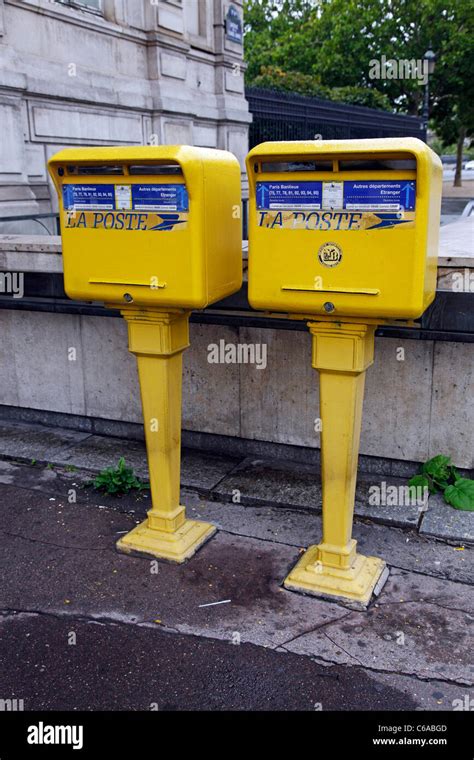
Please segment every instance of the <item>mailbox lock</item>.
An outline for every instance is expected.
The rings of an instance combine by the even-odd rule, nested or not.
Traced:
[[[129,303],[133,302],[133,296],[129,293],[124,293],[123,298],[127,303]]]
[[[335,309],[335,307],[333,303],[331,302],[325,302],[323,306],[324,310],[328,313],[332,313]]]

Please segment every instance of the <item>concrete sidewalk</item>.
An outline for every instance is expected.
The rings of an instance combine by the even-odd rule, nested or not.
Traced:
[[[319,486],[309,469],[275,462],[255,463],[190,452],[184,456],[182,500],[191,516],[215,522],[220,532],[185,565],[158,564],[116,553],[115,540],[142,519],[149,505],[149,495],[109,498],[83,486],[96,470],[116,462],[121,454],[144,475],[143,448],[140,444],[59,430],[21,425],[1,432],[0,491],[2,649],[2,698],[24,698],[26,709],[149,709],[153,702],[161,709],[451,709],[473,697],[472,639],[468,636],[474,609],[472,587],[473,552],[465,540],[472,532],[471,518],[431,498],[427,510],[393,517],[388,506],[370,514],[363,498],[368,483],[360,485],[354,533],[362,552],[383,555],[390,567],[390,578],[374,605],[366,612],[354,611],[335,603],[303,596],[281,588],[282,581],[304,547],[319,540],[321,524]],[[236,490],[241,492],[241,503],[231,502]],[[231,600],[208,608],[199,605]],[[445,527],[458,517],[462,524]],[[73,490],[77,502],[67,500]]]
[[[236,503],[252,506],[284,507],[316,515],[321,514],[321,487],[318,467],[283,460],[220,456],[191,449],[182,451],[181,485],[198,493],[212,501]],[[74,467],[87,472],[82,480],[91,478],[91,474],[111,465],[115,465],[122,455],[141,478],[148,479],[148,473],[145,444],[138,441],[104,436],[62,428],[56,428],[35,424],[0,420],[0,469],[2,459],[28,463],[58,465],[63,468]],[[411,471],[407,469],[406,478],[389,475],[375,459],[371,472],[359,472],[355,509],[356,517],[367,518],[375,523],[413,529],[422,534],[457,543],[474,543],[474,514],[451,509],[437,494],[420,506],[388,506],[369,503],[370,486],[406,487]],[[299,540],[305,545],[304,534]]]

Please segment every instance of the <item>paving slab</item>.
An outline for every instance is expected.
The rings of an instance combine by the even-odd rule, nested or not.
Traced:
[[[358,540],[358,549],[362,554],[379,556],[385,559],[390,566],[465,584],[472,584],[474,561],[474,550],[467,548],[461,551],[456,547],[431,540],[424,536],[420,536],[414,531],[407,532],[398,528],[390,528],[386,526],[371,524],[366,524],[356,521],[354,525],[353,536]]]
[[[376,603],[380,606],[384,604],[401,605],[409,602],[420,604],[431,602],[448,611],[458,610],[472,617],[474,613],[474,588],[470,585],[449,582],[439,578],[400,569],[395,569],[391,574],[391,583],[386,586],[384,595],[379,598]]]
[[[132,467],[140,478],[147,480],[149,478],[145,444],[138,441],[127,440],[95,435],[89,435],[87,439],[72,447],[53,460],[59,464],[69,464],[92,471],[99,471],[106,467],[116,465],[120,457],[124,457],[128,466]],[[191,450],[183,450],[181,462],[181,481],[184,486],[191,487],[206,492],[219,483],[227,474],[233,470],[240,460],[227,457],[221,457],[210,454],[204,454]]]
[[[207,493],[215,487],[231,472],[240,464],[242,458],[233,458],[225,456],[220,457],[212,454],[201,453],[198,451],[190,449],[182,449],[181,474],[181,485],[185,488],[192,488],[199,492]]]
[[[137,441],[94,435],[89,435],[86,439],[66,452],[66,456],[55,458],[55,464],[66,464],[96,472],[110,466],[115,466],[120,458],[124,457],[128,466],[132,467],[140,478],[148,478],[148,471],[146,457],[146,451],[144,443]]]
[[[317,469],[310,465],[303,465],[287,462],[253,459],[246,458],[228,477],[223,479],[219,485],[214,488],[213,495],[222,500],[240,499],[240,503],[252,505],[269,505],[302,507],[316,511],[321,511],[321,484]]]
[[[15,485],[18,487],[26,487],[32,490],[43,490],[48,493],[52,491],[57,486],[58,478],[57,474],[53,468],[46,467],[42,464],[31,464],[21,463],[17,461],[5,460],[0,459],[0,485]]]
[[[320,512],[322,507],[322,491],[319,471],[315,467],[288,462],[246,459],[238,466],[214,488],[213,493],[220,500],[240,499],[241,503],[251,505],[276,505],[296,507]],[[407,483],[406,479],[365,474],[358,479],[355,501],[355,514],[367,517],[382,523],[404,527],[416,527],[420,518],[421,511],[425,508],[425,504],[417,505],[388,506],[387,502],[391,487],[402,495]],[[374,485],[380,490],[379,504],[371,502],[376,500],[376,495],[370,492]]]
[[[186,506],[190,517],[212,522],[221,530],[238,535],[304,548],[311,542],[319,541],[321,533],[322,521],[320,514],[312,514],[296,509],[287,509],[283,507],[259,506],[248,506],[226,502],[217,502],[191,491],[183,490],[182,495],[182,501]]]
[[[430,497],[427,512],[424,514],[420,529],[420,534],[452,541],[462,544],[466,543],[474,543],[474,512],[470,512],[457,510],[447,504],[441,494],[437,494]]]
[[[473,643],[472,629],[474,597],[472,589],[464,585],[431,578],[427,576],[394,570],[376,604],[366,613],[354,612],[349,616],[284,644],[287,650],[341,664],[356,665],[377,670],[413,675],[419,678],[444,680],[470,686],[474,683],[474,669],[471,655]]]
[[[58,428],[52,428],[40,425],[10,422],[6,423],[0,422],[0,456],[5,456],[27,460],[36,460],[45,462],[63,460],[68,461],[69,452],[71,447],[86,440],[90,435],[90,433]]]
[[[420,536],[415,532],[355,519],[353,533],[358,543],[358,550],[365,555],[379,556],[385,559],[389,566],[396,567],[465,583],[472,583],[474,560],[474,550],[467,547],[463,550],[453,546],[431,540],[425,536]],[[321,515],[280,507],[251,507],[225,502],[214,502],[191,492],[183,491],[182,501],[187,507],[189,516],[214,523],[219,529],[240,535],[271,541],[277,541],[300,548],[320,542],[322,534],[322,522]]]
[[[422,515],[427,508],[428,494],[417,503],[411,501],[408,486],[408,478],[382,477],[377,479],[373,476],[368,478],[362,474],[358,479],[356,489],[354,513],[359,517],[367,517],[376,522],[392,526],[406,528],[417,528]]]

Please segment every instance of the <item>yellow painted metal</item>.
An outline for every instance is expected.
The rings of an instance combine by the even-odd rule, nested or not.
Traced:
[[[194,554],[199,547],[215,533],[215,527],[208,523],[186,519],[184,507],[180,505],[180,450],[181,428],[182,353],[189,345],[189,312],[162,313],[152,310],[130,308],[121,311],[128,324],[129,349],[137,358],[153,508],[148,513],[147,519],[118,541],[117,548],[127,553],[146,554],[182,563]]]
[[[199,309],[238,290],[242,281],[241,249],[240,166],[235,156],[225,151],[187,146],[130,146],[118,148],[68,148],[54,155],[49,162],[49,170],[58,192],[63,250],[65,290],[71,299],[126,303],[130,297],[134,304],[161,309]],[[85,185],[123,188],[122,197],[129,188],[157,185],[184,186],[189,197],[189,211],[164,212],[140,208],[84,209],[65,209],[63,187]],[[159,170],[173,173],[156,174]]]
[[[192,308],[201,308],[238,290],[242,281],[240,165],[232,154],[222,151],[184,146],[148,146],[120,148],[83,148],[62,150],[49,161],[49,169],[58,192],[62,234],[65,290],[72,299],[103,300],[107,305],[120,310],[128,324],[129,350],[136,355],[141,394],[151,488],[152,506],[145,521],[119,540],[116,546],[120,551],[183,562],[216,532],[215,527],[208,523],[186,519],[185,509],[180,503],[180,462],[182,353],[189,344],[189,313]]]
[[[246,157],[250,192],[249,211],[249,300],[253,308],[303,314],[324,315],[327,301],[333,306],[332,314],[338,318],[348,317],[385,319],[418,318],[433,300],[436,288],[437,254],[442,182],[441,160],[426,144],[415,138],[386,138],[369,140],[270,142],[255,146]],[[343,209],[304,212],[295,208],[261,212],[257,206],[257,183],[321,181],[325,185],[356,181],[402,180],[416,183],[416,210],[394,212],[394,223],[383,222],[374,212]],[[322,247],[332,244],[339,250],[339,262],[335,259],[327,265],[318,254]]]
[[[320,385],[323,516],[323,542],[308,549],[284,581],[285,588],[341,600],[365,607],[386,578],[387,572],[383,559],[358,555],[352,529],[365,374],[373,359],[375,326],[397,319],[411,320],[420,316],[434,298],[436,287],[437,247],[443,171],[438,157],[420,140],[409,138],[396,139],[262,143],[251,150],[246,160],[249,179],[249,301],[253,307],[307,321],[312,337],[313,367],[319,371]],[[384,183],[384,193],[389,192],[393,181],[416,194],[415,200],[388,213],[382,202],[375,208],[348,208],[345,182],[360,184]],[[321,207],[316,210],[317,195],[308,196],[306,181],[321,187]],[[279,198],[272,206],[268,200],[270,188]],[[310,196],[313,203],[304,203]]]
[[[352,539],[352,528],[365,376],[366,369],[373,362],[375,325],[314,322],[309,324],[312,340],[312,365],[320,373],[320,412],[322,421],[321,442],[321,457],[323,512],[323,539],[321,543],[308,549],[285,580],[284,587],[310,594],[341,597],[366,607],[385,569],[385,562],[375,557],[366,557],[356,553],[356,541]]]

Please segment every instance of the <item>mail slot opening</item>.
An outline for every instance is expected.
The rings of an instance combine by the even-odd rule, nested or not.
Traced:
[[[416,159],[384,159],[374,160],[360,158],[362,159],[339,160],[338,165],[339,171],[416,171]]]
[[[289,172],[293,173],[306,172],[333,172],[333,162],[328,160],[329,161],[299,161],[277,162],[263,162],[261,166],[262,173],[269,173],[273,172],[278,173],[285,173]]]
[[[149,165],[143,164],[145,165],[129,165],[128,170],[129,174],[134,176],[139,175],[145,176],[152,175],[181,175],[183,174],[181,166],[176,164],[176,165],[171,164],[163,165],[157,164]]]
[[[77,166],[68,166],[68,173],[71,174],[94,176],[124,175],[124,168],[120,165],[79,165]]]

